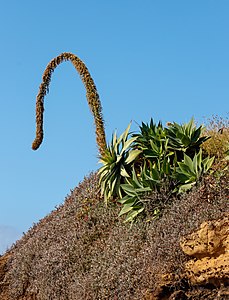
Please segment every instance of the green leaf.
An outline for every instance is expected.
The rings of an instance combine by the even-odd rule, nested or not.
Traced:
[[[141,213],[144,209],[144,207],[142,207],[136,210],[133,210],[129,213],[127,218],[126,218],[124,222],[126,223],[128,222],[132,222],[137,215]]]
[[[121,184],[121,187],[125,193],[131,196],[137,196],[135,189],[132,185],[128,184]]]
[[[187,181],[190,177],[182,173],[177,173],[176,172],[175,177],[179,182],[183,183],[187,182]]]
[[[116,146],[117,142],[117,135],[116,130],[113,134],[112,139],[112,144],[113,148]]]
[[[126,141],[128,136],[131,125],[131,123],[129,123],[129,124],[125,131],[122,133],[117,142],[119,145],[121,142],[122,141]]]
[[[184,164],[189,168],[191,172],[195,173],[194,170],[192,159],[187,155],[184,153]]]
[[[198,166],[197,155],[195,155],[193,159],[193,165],[194,173],[197,174],[198,174],[198,168],[199,170]]]
[[[124,177],[130,177],[128,173],[123,165],[121,165],[120,171],[120,175]]]
[[[133,167],[132,175],[134,184],[138,187],[141,188],[142,186],[139,181],[137,177],[135,169]]]
[[[132,163],[139,155],[142,151],[140,150],[132,150],[128,152],[127,157],[125,160],[125,163],[128,164]]]
[[[160,153],[160,151],[158,147],[154,142],[153,140],[150,140],[150,145],[152,149],[155,153]]]
[[[163,168],[162,166],[163,172],[164,174],[169,175],[171,174],[171,170],[169,162],[168,163],[167,158],[165,158],[163,162]]]
[[[195,176],[195,173],[190,170],[189,166],[182,162],[178,162],[179,169],[178,167],[176,171],[179,173],[182,173],[188,176],[192,175]]]
[[[199,138],[202,131],[202,126],[200,126],[192,133],[191,138],[191,142],[192,144],[196,143]]]
[[[206,173],[211,167],[214,161],[215,157],[209,158],[208,157],[203,160],[204,173]]]
[[[133,210],[133,206],[131,205],[124,205],[120,212],[119,213],[118,217],[119,216],[120,216],[129,212],[132,210]]]
[[[123,154],[125,150],[126,151],[136,139],[136,137],[133,137],[128,140],[126,141],[125,142],[123,146],[122,150],[120,154]]]
[[[127,195],[123,197],[118,200],[117,202],[124,205],[125,204],[132,203],[130,204],[134,205],[138,199],[136,198],[138,197]]]
[[[181,137],[181,141],[184,146],[187,147],[189,146],[191,141],[189,137],[184,135]]]
[[[151,190],[151,188],[149,187],[142,187],[140,188],[136,188],[135,190],[137,194],[142,193],[150,192]]]
[[[115,177],[112,182],[111,185],[111,190],[110,188],[111,192],[112,195],[116,187],[117,177]]]
[[[197,167],[200,172],[202,168],[202,150],[200,149],[198,153],[199,154],[195,154],[197,162]]]
[[[179,189],[178,193],[182,193],[186,192],[192,188],[196,183],[197,182],[194,182],[186,184],[180,186]]]
[[[152,180],[157,181],[160,179],[160,175],[158,171],[154,168],[153,167],[150,171],[150,175],[152,176],[149,176]]]
[[[185,128],[186,126],[186,133],[190,138],[191,136],[191,132],[194,126],[194,119],[193,116],[188,124],[186,124]]]

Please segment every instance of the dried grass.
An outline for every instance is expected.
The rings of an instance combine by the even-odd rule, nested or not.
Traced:
[[[213,115],[211,118],[207,119],[206,124],[207,122],[206,126],[205,135],[212,137],[204,143],[202,147],[206,151],[209,156],[215,156],[217,162],[223,159],[225,155],[225,153],[229,148],[229,119],[227,118],[223,118],[216,115]]]

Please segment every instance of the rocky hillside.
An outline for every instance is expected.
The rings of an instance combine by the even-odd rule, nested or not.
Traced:
[[[229,223],[228,218],[229,206],[228,199],[229,193],[228,182],[228,174],[221,176],[220,180],[213,176],[206,177],[199,186],[183,196],[175,199],[167,205],[161,217],[147,222],[143,217],[132,225],[123,223],[123,219],[118,217],[119,207],[115,204],[110,204],[106,208],[101,198],[98,183],[98,177],[96,173],[86,178],[66,199],[63,205],[56,209],[34,226],[4,255],[0,259],[0,300],[45,300],[110,299],[114,300],[143,299],[229,299],[228,240]],[[155,194],[151,196],[160,199],[161,195]]]

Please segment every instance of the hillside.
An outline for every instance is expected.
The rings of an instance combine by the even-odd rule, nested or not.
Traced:
[[[123,219],[117,217],[119,209],[116,205],[110,205],[106,208],[100,196],[97,173],[89,175],[66,199],[65,203],[35,225],[0,259],[1,263],[0,276],[1,281],[0,290],[0,299],[43,299],[64,299],[168,299],[173,293],[173,299],[228,299],[228,277],[224,281],[224,285],[219,286],[208,283],[193,287],[188,281],[184,272],[184,263],[191,259],[181,251],[180,242],[181,238],[198,229],[202,222],[209,220],[219,219],[228,214],[228,177],[224,176],[219,183],[211,177],[205,178],[199,187],[179,199],[175,199],[165,210],[161,218],[148,222],[141,219],[131,226],[123,223]],[[221,289],[220,298],[216,297]],[[174,298],[176,293],[179,298]]]
[[[229,299],[229,190],[228,151],[229,135],[228,124],[217,118],[207,127],[207,134],[212,136],[203,145],[202,151],[211,156],[216,156],[210,173],[205,173],[187,192],[171,193],[169,185],[162,185],[159,191],[154,188],[141,199],[146,209],[131,223],[125,223],[125,214],[119,217],[121,205],[115,197],[105,205],[98,173],[93,173],[86,177],[66,198],[64,203],[35,225],[0,258],[0,300],[97,300],[101,299],[124,300],[202,299]],[[155,215],[155,206],[149,206],[156,203],[161,210]]]

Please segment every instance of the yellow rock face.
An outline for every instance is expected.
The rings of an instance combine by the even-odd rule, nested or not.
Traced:
[[[196,284],[211,283],[215,285],[219,285],[223,283],[229,283],[229,217],[225,216],[222,220],[211,221],[205,222],[201,225],[199,230],[191,234],[181,241],[180,245],[184,253],[194,258],[187,262],[185,266],[188,277],[192,284]]]

